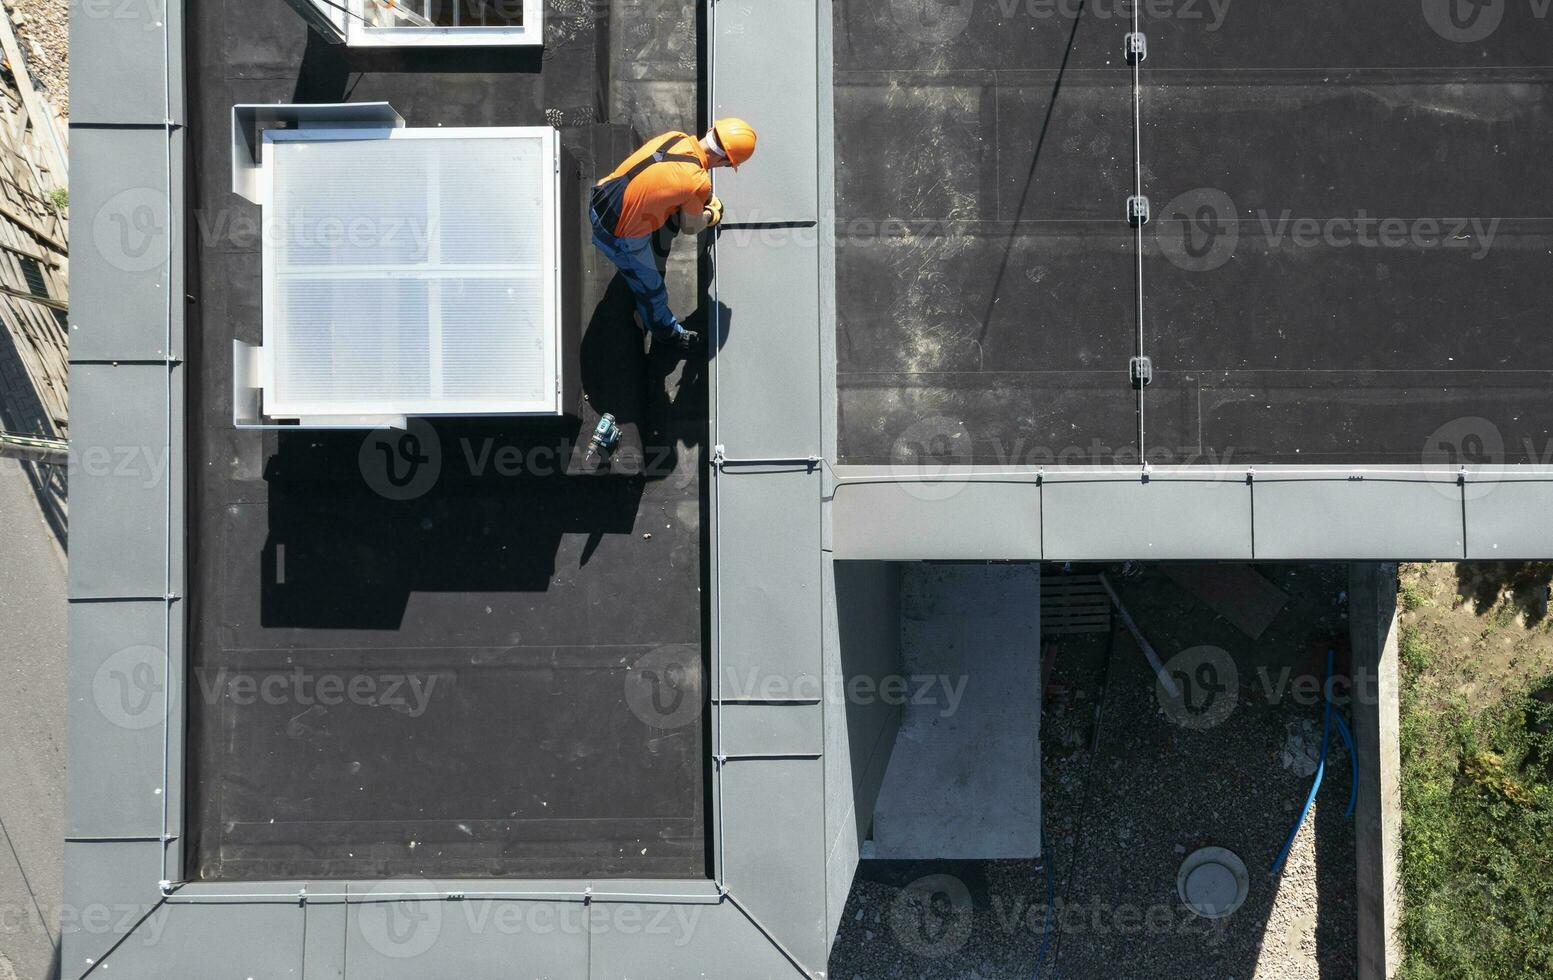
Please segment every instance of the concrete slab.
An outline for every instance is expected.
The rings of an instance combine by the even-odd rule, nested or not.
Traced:
[[[902,587],[902,652],[907,694],[904,717],[874,813],[874,856],[884,859],[1009,859],[1040,855],[1040,692],[1039,565],[905,566]]]

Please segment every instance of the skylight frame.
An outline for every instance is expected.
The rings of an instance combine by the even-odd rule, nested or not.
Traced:
[[[561,325],[559,142],[557,131],[550,127],[479,127],[403,128],[349,126],[263,130],[259,173],[262,207],[261,287],[263,344],[257,362],[258,385],[263,394],[262,414],[269,419],[300,419],[304,425],[341,421],[422,417],[546,416],[564,414],[563,387],[564,356]],[[277,366],[286,355],[277,317],[278,249],[272,247],[276,164],[273,148],[278,143],[413,139],[539,139],[540,149],[537,177],[541,196],[541,258],[537,281],[543,292],[541,330],[547,374],[545,391],[541,399],[519,402],[499,398],[414,400],[401,398],[364,399],[348,402],[287,398],[279,386]],[[444,269],[442,278],[486,279],[478,268],[465,268],[455,274]],[[401,275],[383,274],[384,282],[397,278],[422,281],[438,277],[426,273]]]

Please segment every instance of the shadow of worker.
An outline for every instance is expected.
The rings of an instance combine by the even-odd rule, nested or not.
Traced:
[[[641,474],[649,481],[665,479],[676,471],[680,446],[698,445],[703,441],[706,417],[706,354],[699,350],[688,353],[648,337],[638,323],[636,300],[624,275],[614,270],[602,297],[594,308],[580,340],[579,369],[587,402],[583,412],[586,427],[606,412],[613,414],[623,433],[617,457],[629,471],[633,456],[641,461]],[[667,275],[669,250],[679,236],[672,224],[655,234],[651,252],[660,275]],[[682,320],[686,328],[707,335],[708,310],[704,292],[699,309]],[[678,248],[699,248],[695,239],[679,240]],[[598,262],[614,269],[608,258],[597,253]]]

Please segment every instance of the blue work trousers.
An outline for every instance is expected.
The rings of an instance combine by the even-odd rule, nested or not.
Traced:
[[[684,329],[671,311],[666,285],[656,263],[652,247],[653,235],[634,237],[617,237],[605,229],[596,210],[590,208],[594,243],[618,268],[631,290],[644,328],[659,336],[673,335]]]

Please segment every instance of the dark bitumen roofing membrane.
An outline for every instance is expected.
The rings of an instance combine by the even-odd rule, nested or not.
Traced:
[[[1452,20],[1452,0],[1390,5],[1332,0],[1315,6],[1167,0],[1142,5],[1150,53],[1141,70],[1142,184],[1154,210],[1143,237],[1143,351],[1153,361],[1154,381],[1141,395],[1130,386],[1127,361],[1138,352],[1137,248],[1123,208],[1133,186],[1133,76],[1121,53],[1131,8],[1116,2],[938,4],[900,1],[835,5],[839,460],[849,463],[908,462],[925,451],[970,463],[1136,463],[1141,410],[1144,454],[1154,463],[1287,463],[1546,462],[1553,416],[1553,356],[1545,337],[1553,295],[1553,187],[1545,178],[1553,134],[1553,23],[1526,3],[1463,5]]]
[[[630,10],[613,24],[588,3],[549,14],[547,46],[539,50],[351,51],[322,42],[281,1],[245,6],[240,17],[192,4],[187,52],[191,105],[191,364],[190,609],[189,868],[190,880],[383,876],[707,877],[706,754],[700,727],[654,728],[627,700],[627,678],[646,656],[691,664],[669,696],[702,697],[706,394],[704,368],[643,351],[626,290],[587,242],[578,191],[654,132],[697,125],[696,22],[693,5]],[[259,210],[230,191],[230,111],[234,103],[388,101],[414,126],[558,125],[569,159],[562,169],[568,231],[563,266],[581,270],[564,303],[581,314],[582,419],[444,421],[419,431],[435,477],[408,498],[383,482],[382,460],[358,432],[239,432],[231,426],[231,340],[261,340]],[[578,449],[599,412],[612,411],[625,429],[620,467],[605,476],[585,472]],[[695,290],[695,249],[683,238],[668,271],[681,313]]]

